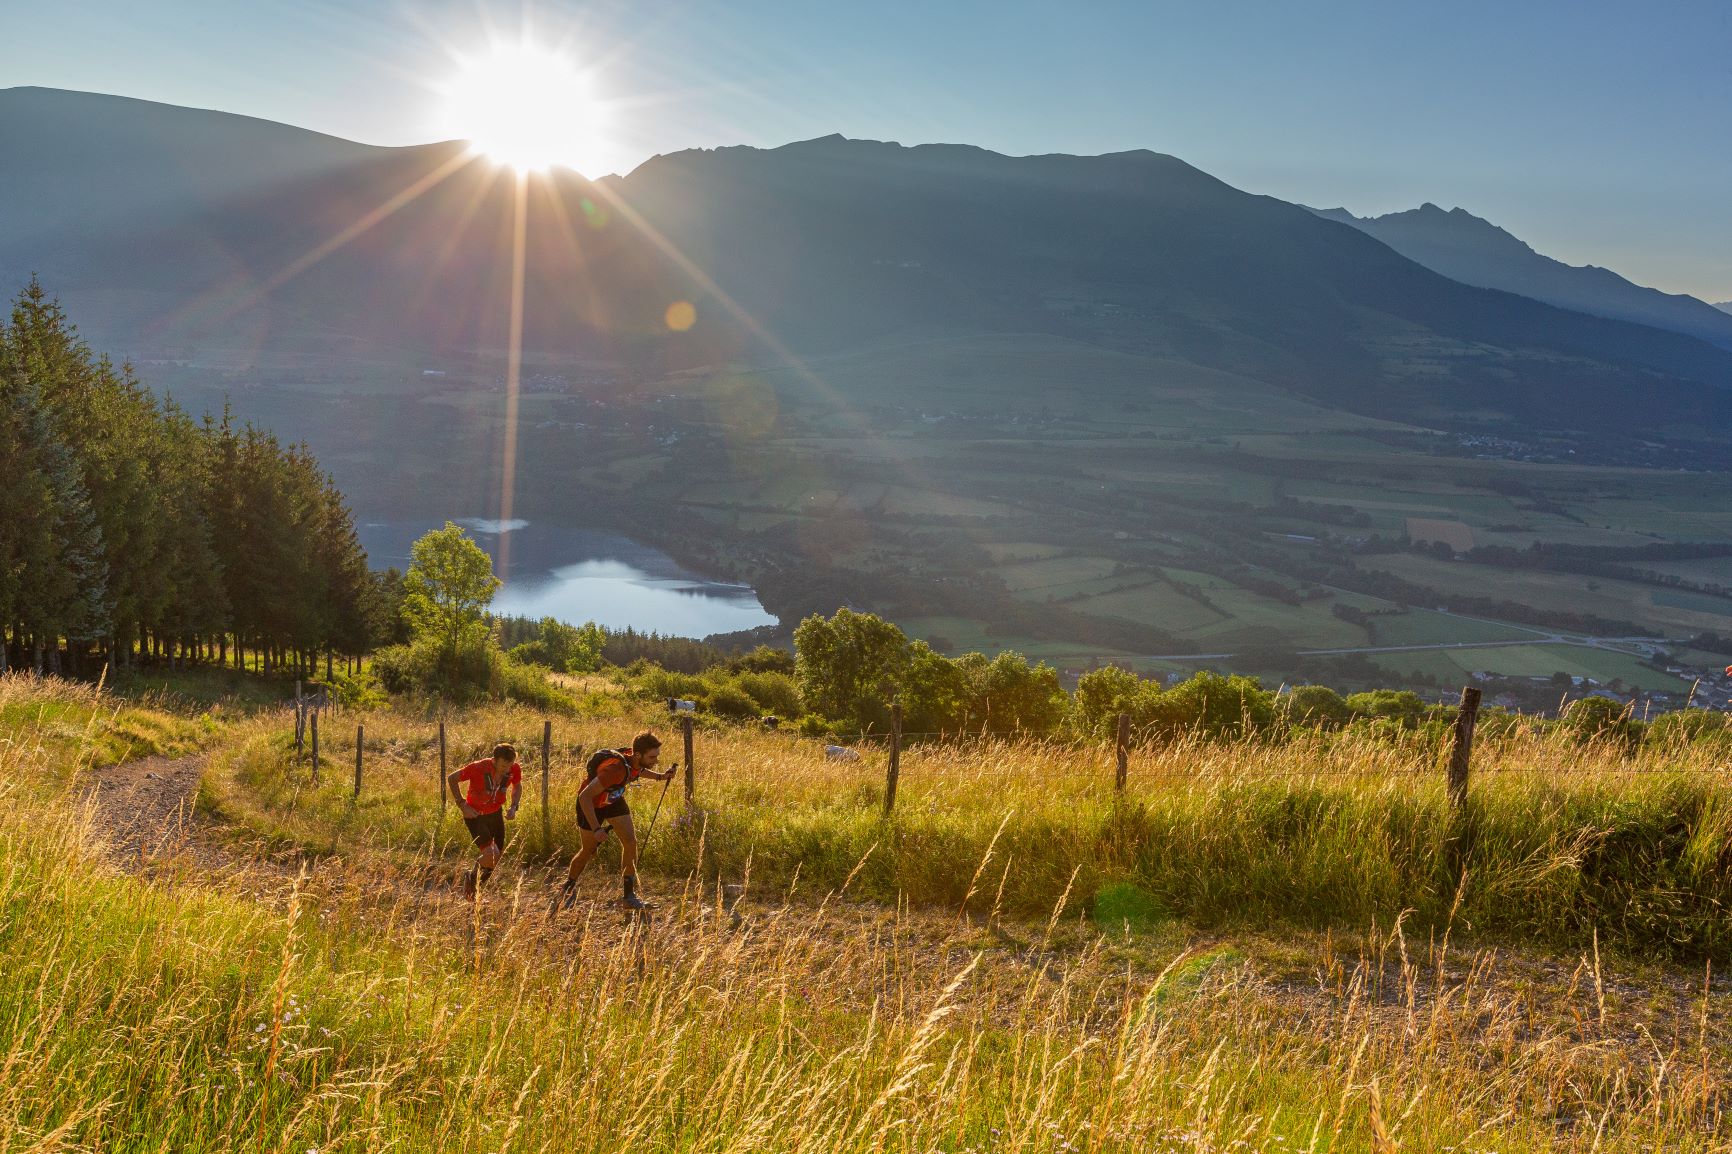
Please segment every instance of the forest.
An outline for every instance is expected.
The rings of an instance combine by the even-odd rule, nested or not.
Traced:
[[[0,673],[14,667],[92,677],[104,666],[121,671],[140,659],[226,663],[269,671],[313,668],[364,653],[388,631],[390,574],[371,574],[345,499],[305,445],[281,443],[272,433],[223,413],[196,416],[150,391],[131,366],[93,354],[60,304],[34,277],[17,295],[0,332]]]

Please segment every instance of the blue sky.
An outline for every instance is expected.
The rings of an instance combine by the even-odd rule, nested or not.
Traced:
[[[375,143],[416,143],[441,136],[435,87],[453,72],[453,53],[477,50],[492,29],[516,33],[527,10],[537,37],[562,46],[592,73],[613,125],[584,170],[624,169],[655,152],[732,143],[771,145],[833,132],[882,140],[968,142],[1012,153],[1104,151],[1142,147],[1175,154],[1240,187],[1310,204],[1377,214],[1431,201],[1485,215],[1560,260],[1607,265],[1641,282],[1717,300],[1732,298],[1732,3],[1697,0],[1521,0],[1418,3],[1353,0],[1248,0],[1042,3],[663,0],[513,3],[151,0],[0,0],[0,85],[33,84],[100,91],[247,113]]]

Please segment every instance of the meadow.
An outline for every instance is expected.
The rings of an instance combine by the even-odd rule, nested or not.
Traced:
[[[336,748],[322,787],[272,794],[286,717],[275,710],[211,727],[159,708],[142,708],[166,734],[190,725],[210,755],[201,825],[145,863],[115,858],[102,805],[76,802],[115,721],[136,707],[90,690],[13,677],[4,681],[0,825],[0,1061],[0,1150],[273,1150],[1472,1151],[1723,1150],[1732,996],[1715,967],[1675,966],[1605,942],[1578,950],[1490,945],[1523,923],[1470,927],[1471,895],[1431,930],[1418,910],[1304,931],[1280,884],[1226,927],[1197,925],[1146,900],[1161,874],[1094,887],[1129,859],[1091,865],[1074,837],[1111,804],[1089,784],[1105,768],[1082,756],[1061,792],[1018,745],[911,753],[892,826],[865,817],[879,765],[830,766],[797,740],[740,731],[700,732],[699,820],[647,851],[666,917],[646,931],[629,930],[597,903],[550,922],[534,852],[516,855],[480,903],[465,903],[431,865],[458,861],[449,843],[425,840],[432,796],[413,712],[367,715],[381,742],[378,781],[344,819]],[[1367,813],[1424,813],[1430,788],[1412,780],[1424,752],[1396,744],[1260,753],[1252,748],[1138,750],[1135,809],[1239,821],[1164,851],[1200,875],[1250,868],[1251,829],[1271,819],[1236,802],[1286,792],[1290,823],[1332,795],[1344,818],[1322,823],[1317,869],[1354,836],[1373,876],[1400,850],[1376,847]],[[1631,832],[1693,797],[1720,803],[1689,766],[1620,765],[1609,750],[1586,750],[1573,768],[1517,736],[1489,761],[1486,808],[1537,797],[1539,771],[1558,773],[1553,834],[1575,826],[1579,851],[1596,819]],[[452,718],[453,749],[539,731],[535,716],[490,710]],[[1538,858],[1502,879],[1512,906],[1570,862]],[[613,738],[645,718],[620,716],[569,722],[571,741]],[[841,874],[841,839],[853,825],[883,844]],[[1044,911],[1031,907],[1052,865],[1076,877]],[[722,913],[714,878],[747,883],[738,921]],[[330,827],[337,853],[283,853]],[[1273,860],[1233,898],[1293,871]],[[1697,820],[1696,860],[1712,858],[1710,824]],[[1266,776],[1287,757],[1300,772],[1280,783]],[[873,862],[933,862],[886,876]]]
[[[1458,813],[1445,796],[1443,743],[1433,732],[1372,727],[1299,735],[1287,741],[1182,739],[1132,748],[1127,791],[1115,792],[1110,747],[1014,740],[916,744],[903,751],[894,814],[884,819],[885,748],[868,741],[856,761],[830,761],[821,741],[745,726],[705,725],[695,733],[695,798],[688,809],[678,782],[668,790],[645,867],[666,876],[821,893],[842,887],[873,901],[1043,917],[1060,901],[1092,913],[1101,893],[1135,891],[1146,917],[1211,927],[1281,925],[1313,929],[1406,921],[1441,935],[1456,921],[1483,937],[1580,950],[1596,941],[1641,956],[1732,962],[1732,879],[1725,867],[1732,808],[1723,741],[1652,743],[1633,753],[1617,735],[1587,742],[1570,732],[1502,720],[1478,742],[1469,808]],[[202,802],[216,814],[277,844],[325,854],[364,844],[416,862],[466,844],[459,817],[438,793],[437,721],[421,713],[381,712],[327,718],[318,786],[278,713],[235,727],[209,765]],[[574,805],[586,752],[622,744],[642,727],[666,734],[665,761],[680,760],[679,738],[656,708],[611,706],[606,715],[554,721],[546,834],[540,812],[541,714],[515,706],[458,714],[446,723],[450,766],[487,753],[497,739],[514,741],[527,771],[512,853],[536,863],[575,849]],[[365,724],[364,789],[354,797],[354,726]],[[636,788],[640,828],[656,809],[662,786]]]

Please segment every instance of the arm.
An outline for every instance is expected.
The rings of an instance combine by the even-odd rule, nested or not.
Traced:
[[[595,809],[595,798],[603,788],[600,777],[588,779],[578,794],[578,805],[590,827],[598,836],[602,836],[602,827]]]
[[[505,816],[508,820],[514,819],[519,807],[521,796],[521,779],[511,781],[509,806]]]
[[[664,771],[643,770],[641,775],[658,781],[665,781],[674,777],[680,770],[680,765],[677,762]]]
[[[470,819],[478,815],[467,803],[459,787],[463,770],[459,768],[448,773],[446,780],[449,791],[463,817]]]

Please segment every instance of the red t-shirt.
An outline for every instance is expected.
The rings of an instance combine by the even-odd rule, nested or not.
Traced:
[[[467,764],[458,773],[458,780],[467,783],[466,803],[480,814],[496,813],[504,806],[509,787],[521,785],[521,767],[514,762],[503,776],[497,772],[494,761],[489,758]]]

